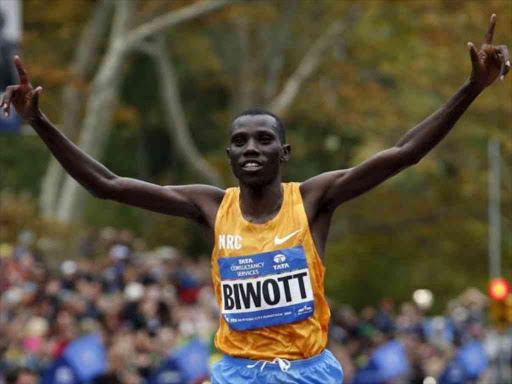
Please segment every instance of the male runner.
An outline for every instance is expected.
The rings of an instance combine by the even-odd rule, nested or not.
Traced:
[[[38,108],[38,100],[42,87],[32,88],[23,64],[18,57],[14,58],[21,84],[8,87],[0,103],[7,115],[11,102],[20,116],[29,122],[68,173],[96,197],[109,199],[166,214],[188,218],[204,226],[214,243],[212,258],[212,276],[217,300],[222,313],[220,324],[215,340],[217,348],[227,355],[213,367],[212,383],[223,384],[271,383],[338,384],[342,382],[343,370],[331,353],[325,349],[330,312],[324,296],[324,268],[322,260],[331,219],[334,211],[339,205],[367,191],[404,169],[415,164],[442,140],[477,96],[499,76],[502,80],[510,68],[510,59],[507,47],[491,45],[497,16],[493,15],[482,48],[478,53],[472,43],[468,43],[473,72],[460,90],[437,111],[403,136],[394,147],[380,152],[361,164],[352,168],[324,173],[301,183],[281,183],[281,164],[289,160],[291,148],[285,141],[284,128],[279,118],[265,111],[254,110],[241,113],[231,124],[228,157],[240,187],[224,190],[206,185],[160,186],[116,175],[83,152],[57,130]]]

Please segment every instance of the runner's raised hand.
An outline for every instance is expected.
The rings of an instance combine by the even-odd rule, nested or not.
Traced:
[[[502,81],[509,71],[511,66],[510,57],[508,49],[505,45],[493,46],[492,43],[496,21],[496,15],[492,14],[490,21],[490,24],[482,46],[478,52],[472,42],[468,42],[469,51],[472,63],[472,67],[471,80],[478,84],[483,88],[487,87],[495,81],[498,76]]]
[[[40,86],[34,89],[30,84],[27,73],[21,60],[18,56],[14,56],[14,61],[19,77],[19,85],[12,85],[7,87],[5,92],[0,99],[0,106],[3,110],[4,115],[8,117],[10,114],[10,108],[11,102],[17,113],[23,118],[27,120],[33,119],[39,116],[40,112],[38,106],[38,97],[42,90]]]

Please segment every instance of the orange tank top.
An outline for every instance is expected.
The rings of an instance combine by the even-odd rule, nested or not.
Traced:
[[[211,257],[213,283],[216,297],[221,314],[219,329],[215,338],[215,344],[218,350],[230,356],[258,360],[272,360],[277,357],[291,360],[304,359],[320,354],[326,346],[330,311],[324,295],[324,267],[315,246],[310,231],[299,188],[299,183],[283,183],[283,201],[279,213],[270,221],[260,224],[251,223],[244,219],[240,207],[240,188],[228,188],[217,213],[215,225],[215,245]]]

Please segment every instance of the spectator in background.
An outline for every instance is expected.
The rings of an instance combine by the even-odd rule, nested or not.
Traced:
[[[21,380],[25,382],[38,378],[62,353],[68,345],[80,336],[94,332],[103,335],[110,369],[95,380],[96,384],[135,384],[147,381],[169,353],[180,348],[184,341],[197,337],[210,342],[217,325],[218,313],[209,275],[209,262],[206,258],[194,261],[170,247],[162,247],[150,252],[142,250],[131,251],[128,258],[121,257],[125,267],[119,270],[120,285],[109,285],[105,272],[117,261],[111,256],[106,263],[98,263],[84,255],[84,260],[73,254],[68,255],[69,259],[53,269],[46,263],[45,255],[34,248],[36,236],[25,231],[16,244],[0,244],[0,358],[0,384]],[[378,349],[390,342],[399,341],[405,348],[410,369],[400,380],[404,384],[423,384],[425,377],[440,378],[454,360],[463,342],[480,340],[493,333],[485,325],[485,316],[476,312],[474,300],[465,300],[466,294],[450,302],[446,316],[427,318],[415,304],[408,302],[401,305],[399,313],[395,314],[393,301],[388,298],[382,300],[377,309],[369,306],[358,312],[345,304],[336,309],[334,302],[329,347],[339,361],[343,362],[347,383],[366,367]],[[120,244],[135,250],[130,243],[121,244],[118,231],[113,231],[114,235],[103,249],[104,255]],[[7,264],[12,271],[24,271],[28,259],[33,267],[32,273],[17,273],[15,279],[5,274]],[[89,239],[92,248],[101,250],[104,239],[99,232]],[[481,378],[479,384],[498,384],[487,376]],[[212,362],[219,356],[212,344],[211,349]],[[29,367],[26,374],[12,376],[14,372],[20,372]],[[478,310],[483,311],[483,302]]]
[[[39,378],[37,372],[34,371],[28,368],[22,368],[15,368],[10,371],[5,377],[5,384],[39,384]]]
[[[394,306],[393,299],[389,297],[384,297],[381,301],[380,305],[374,320],[375,325],[377,329],[386,334],[390,334],[394,332],[395,328],[393,317],[393,310]]]

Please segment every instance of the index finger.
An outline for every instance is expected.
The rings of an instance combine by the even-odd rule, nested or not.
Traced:
[[[496,23],[496,14],[492,14],[490,21],[490,23],[489,28],[485,37],[484,44],[491,44],[493,39],[494,31]]]
[[[15,56],[14,59],[15,65],[19,76],[20,84],[20,85],[24,85],[29,84],[28,76],[24,66],[21,60],[18,56]]]

